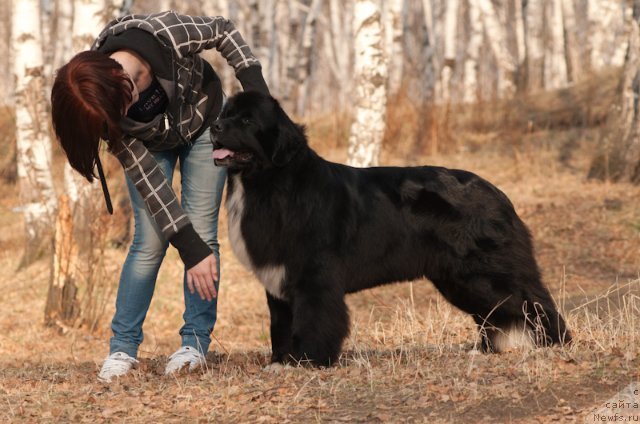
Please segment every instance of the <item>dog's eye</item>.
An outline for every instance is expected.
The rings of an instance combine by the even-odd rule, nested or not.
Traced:
[[[249,125],[251,123],[250,119],[245,117],[246,118],[242,118],[241,121],[243,125]]]

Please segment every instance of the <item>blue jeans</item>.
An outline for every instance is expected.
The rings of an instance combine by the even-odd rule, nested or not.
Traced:
[[[148,212],[142,198],[131,181],[126,176],[135,222],[134,237],[121,273],[116,302],[116,310],[112,323],[113,336],[110,341],[110,353],[124,352],[135,358],[139,347],[143,340],[142,326],[152,298],[159,269],[165,255],[168,244]],[[224,168],[215,167],[212,158],[212,146],[207,129],[191,146],[183,146],[172,150],[152,153],[168,181],[172,181],[174,168],[179,158],[181,177],[181,204],[199,235],[212,249],[218,261],[219,274],[219,244],[217,238],[218,215],[226,173]],[[184,324],[180,330],[182,345],[194,347],[203,353],[207,353],[211,339],[210,335],[216,320],[217,298],[210,302],[201,299],[196,291],[193,295],[188,291],[185,272],[183,281],[184,289],[185,311],[183,315]]]

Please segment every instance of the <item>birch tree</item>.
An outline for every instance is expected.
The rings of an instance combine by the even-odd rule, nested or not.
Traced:
[[[10,42],[11,38],[11,23],[12,15],[11,2],[8,0],[2,0],[0,11],[0,49],[10,56],[12,55]],[[14,82],[12,65],[13,61],[11,60],[3,60],[0,64],[0,92],[5,93],[12,93],[14,89],[13,82]],[[0,99],[0,106],[11,104],[14,99],[10,96],[2,96]]]
[[[316,31],[318,15],[322,4],[322,0],[312,0],[309,6],[308,12],[305,18],[302,36],[302,41],[299,53],[299,60],[297,66],[297,78],[298,86],[297,105],[296,112],[300,115],[304,114],[307,103],[307,99],[311,85],[311,73],[312,59],[314,52],[313,47],[315,43]]]
[[[565,56],[567,72],[567,80],[573,82],[578,80],[582,69],[578,46],[578,30],[576,12],[576,5],[574,0],[561,0],[562,15],[565,39]]]
[[[526,67],[527,90],[532,91],[542,89],[544,85],[544,0],[528,0],[523,11],[525,22]]]
[[[105,2],[101,0],[74,0],[74,12],[72,28],[71,51],[67,51],[65,62],[74,54],[80,51],[87,50],[91,45],[97,34],[104,26],[109,17],[105,12]],[[91,219],[90,214],[94,204],[92,197],[98,197],[99,188],[97,184],[92,185],[70,167],[67,161],[64,168],[64,190],[69,198],[76,234],[83,235],[76,230],[80,228],[88,228],[86,220]],[[82,243],[85,237],[80,237]]]
[[[162,11],[171,10],[173,7],[173,1],[171,0],[157,0],[158,2],[158,11]]]
[[[94,318],[96,299],[111,286],[96,284],[101,276],[100,262],[95,260],[94,250],[103,247],[106,230],[94,224],[99,220],[102,201],[99,184],[92,185],[70,167],[69,163],[65,161],[64,172],[64,194],[60,199],[61,206],[56,222],[52,272],[45,310],[45,323],[61,327],[78,325],[89,318],[95,324]],[[110,0],[108,4],[101,0],[74,0],[74,11],[72,29],[72,50],[67,52],[66,62],[74,53],[88,49],[97,34],[114,12],[118,10]],[[82,301],[76,298],[81,281],[83,283],[84,295]]]
[[[547,28],[546,35],[543,41],[545,50],[544,57],[544,68],[543,72],[544,84],[544,89],[556,89],[566,86],[568,81],[567,68],[567,62],[565,52],[565,30],[563,16],[562,0],[546,0],[545,11],[545,23]]]
[[[279,7],[277,0],[262,0],[260,8],[260,35],[262,48],[260,52],[260,57],[263,68],[263,73],[267,83],[274,87],[274,81],[278,72],[277,64],[279,59],[279,50],[277,44],[278,40],[276,28],[276,14]]]
[[[59,68],[70,59],[70,55],[73,51],[72,37],[73,31],[73,0],[56,0],[54,10],[54,24],[52,30],[53,33],[51,37],[54,51],[53,55],[52,64],[53,71]]]
[[[634,15],[631,26],[623,74],[621,82],[621,101],[614,113],[614,121],[605,137],[604,152],[595,159],[588,175],[595,178],[628,181],[640,184],[640,111],[637,106],[640,93],[640,0],[634,0]]]
[[[324,55],[323,62],[328,65],[327,68],[331,75],[331,79],[335,88],[335,104],[340,107],[344,107],[348,94],[347,88],[351,81],[352,62],[353,30],[353,10],[351,2],[345,5],[338,0],[329,0],[326,5],[325,10],[325,16],[328,20],[327,24],[328,28],[322,32],[323,50]]]
[[[479,100],[479,79],[478,72],[479,68],[480,50],[483,40],[482,26],[480,16],[480,10],[476,2],[472,0],[468,2],[467,9],[467,23],[468,39],[465,54],[463,84],[463,101],[469,103],[474,102]]]
[[[458,22],[459,0],[450,0],[446,2],[444,22],[444,50],[443,55],[444,59],[440,77],[440,85],[441,89],[439,97],[445,102],[449,102],[451,99],[450,90],[451,92],[451,80],[456,62],[456,45]]]
[[[285,54],[288,50],[291,41],[287,35],[287,31],[290,11],[289,2],[282,0],[277,0],[273,16],[273,41],[270,47],[270,55],[269,72],[267,76],[267,82],[276,95],[280,95],[284,86],[288,80],[286,73],[286,65],[284,59]]]
[[[599,0],[595,1],[589,1],[587,8],[588,13],[589,37],[588,42],[591,48],[591,53],[590,58],[592,66],[596,69],[601,69],[607,66],[619,66],[623,64],[627,45],[627,24],[630,20],[631,8],[628,7],[627,2],[618,0]]]
[[[402,44],[403,22],[403,12],[404,0],[389,0],[384,2],[383,17],[385,37],[385,48],[388,58],[388,87],[389,95],[395,94],[398,90],[402,82],[404,61]]]
[[[387,66],[384,49],[383,32],[381,20],[381,2],[373,0],[356,0],[354,16],[355,54],[354,79],[355,89],[355,102],[354,120],[351,126],[348,153],[348,164],[352,166],[365,167],[378,165],[381,146],[384,133],[387,96],[386,88],[387,78]]]
[[[51,227],[56,208],[56,200],[51,171],[51,141],[48,129],[48,119],[46,103],[43,53],[41,44],[40,5],[39,0],[24,0],[13,4],[11,45],[14,49],[13,73],[15,82],[17,166],[21,203],[24,217],[26,234],[26,246],[22,265],[27,265],[37,258],[44,248],[50,245]]]
[[[503,16],[507,5],[507,1],[493,2],[490,0],[477,0],[477,4],[481,17],[485,37],[497,66],[497,97],[507,97],[515,94],[515,83],[514,78],[518,65],[517,60],[511,53],[508,48],[507,26],[504,23],[505,20]]]
[[[421,88],[421,92],[418,98],[422,103],[435,102],[439,90],[438,86],[437,69],[439,69],[435,30],[434,28],[435,24],[434,14],[431,0],[422,0],[422,16],[424,20],[425,37],[420,42],[423,58],[421,67],[422,71],[418,73],[419,78],[422,82],[416,85]]]
[[[518,64],[521,69],[519,69],[518,82],[518,88],[521,88],[523,67],[525,62],[526,56],[525,26],[523,15],[523,5],[521,0],[512,0],[513,6],[513,16],[511,20],[513,24],[513,36],[515,43],[516,55]]]
[[[590,75],[593,69],[591,61],[590,33],[589,22],[589,0],[565,0],[565,3],[573,3],[573,16],[575,16],[575,29],[571,32],[571,27],[567,25],[567,30],[570,38],[575,33],[576,43],[576,54],[578,58],[578,64],[574,71],[572,67],[572,77],[574,81],[578,81],[585,76]],[[572,14],[569,12],[566,16],[570,19]],[[570,68],[573,62],[569,61]]]
[[[310,3],[310,0],[304,0],[300,2],[287,2],[287,12],[285,16],[289,20],[286,22],[287,32],[287,48],[283,53],[283,63],[285,75],[281,93],[283,100],[283,104],[286,109],[296,111],[299,104],[299,76],[302,45],[302,41],[304,37],[304,24]]]

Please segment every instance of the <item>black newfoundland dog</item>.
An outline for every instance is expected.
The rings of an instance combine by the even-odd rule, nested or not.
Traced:
[[[479,328],[483,351],[501,351],[510,341],[527,339],[538,346],[570,342],[570,335],[548,291],[543,284],[534,256],[530,234],[505,195],[490,183],[470,172],[429,166],[415,167],[383,167],[358,169],[324,160],[308,146],[304,128],[292,122],[275,99],[255,92],[245,92],[230,98],[220,117],[212,126],[213,157],[217,165],[228,167],[227,207],[230,243],[239,260],[253,272],[265,287],[271,318],[272,362],[307,361],[315,365],[331,365],[338,359],[343,342],[349,331],[349,316],[344,294],[394,282],[428,278],[449,302],[472,316]]]

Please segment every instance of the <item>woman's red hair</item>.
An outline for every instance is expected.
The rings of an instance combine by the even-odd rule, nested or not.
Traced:
[[[57,137],[72,167],[91,182],[95,178],[94,171],[100,139],[109,140],[109,146],[112,150],[121,139],[122,135],[119,124],[124,112],[132,99],[132,82],[126,75],[121,65],[106,54],[95,51],[84,51],[75,56],[57,71],[51,94],[53,127]]]

